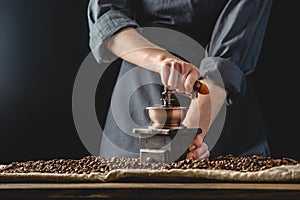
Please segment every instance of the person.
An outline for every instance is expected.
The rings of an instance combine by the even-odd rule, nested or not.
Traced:
[[[101,145],[100,156],[109,157],[137,157],[139,150],[138,138],[128,133],[136,125],[143,127],[150,123],[144,107],[157,105],[164,85],[168,85],[180,93],[191,94],[194,83],[200,78],[203,84],[207,85],[211,94],[215,94],[216,98],[212,99],[212,95],[202,95],[191,101],[185,100],[190,107],[183,123],[188,127],[198,127],[202,128],[202,133],[197,135],[188,147],[189,152],[184,157],[191,159],[200,159],[227,154],[233,154],[237,156],[262,155],[266,156],[270,155],[266,130],[257,98],[252,85],[252,75],[255,70],[262,46],[268,20],[271,10],[272,0],[220,0],[216,1],[200,0],[174,0],[170,1],[158,0],[142,0],[138,1],[128,0],[112,0],[108,1],[96,0],[90,0],[88,7],[88,18],[90,38],[89,42],[92,53],[98,63],[105,62],[109,57],[106,51],[111,52],[122,60],[117,80],[122,82],[124,87],[130,94],[129,103],[124,101],[125,92],[115,88],[106,119]],[[141,27],[158,27],[172,29],[187,35],[205,47],[206,52],[198,67],[186,60],[144,37],[138,29]],[[226,115],[224,125],[216,143],[213,147],[209,147],[204,140],[207,135],[212,134],[212,127],[224,104],[226,108]],[[128,119],[120,116],[127,111],[134,122],[132,126],[127,123]],[[135,69],[142,71],[142,75],[129,76],[130,72]],[[213,78],[216,70],[222,78],[222,84]],[[126,74],[131,78],[124,82],[124,78]],[[126,109],[123,111],[116,111],[116,107]],[[150,84],[144,84],[142,80],[148,80]],[[161,84],[156,83],[161,80]]]

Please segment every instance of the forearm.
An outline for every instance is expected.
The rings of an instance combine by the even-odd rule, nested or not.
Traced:
[[[198,98],[192,100],[188,111],[185,119],[183,123],[189,128],[200,128],[202,129],[204,134],[206,134],[212,123],[213,122],[220,111],[226,100],[227,96],[227,91],[223,88],[214,83],[214,82],[207,79],[203,79],[202,81],[208,86],[209,90],[209,94],[204,95],[200,94],[199,93]]]
[[[227,95],[227,91],[223,88],[219,86],[212,81],[207,79],[208,80],[201,80],[208,86],[209,90],[209,94],[204,95],[200,93],[197,98],[192,100],[190,106],[183,124],[189,128],[201,128],[202,131],[201,134],[197,134],[194,139],[189,146],[189,152],[186,156],[187,159],[201,159],[206,158],[210,156],[209,148],[204,141],[204,139],[209,129],[224,105]]]
[[[158,73],[160,73],[161,68],[160,67],[160,63],[169,58],[174,58],[174,56],[166,50],[162,48],[151,42],[142,36],[133,28],[125,28],[120,31],[113,37],[109,40],[108,45],[108,49],[116,55],[121,58],[131,63]]]

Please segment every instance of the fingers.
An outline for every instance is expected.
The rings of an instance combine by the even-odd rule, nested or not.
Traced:
[[[203,145],[204,134],[197,134],[192,142],[189,146],[189,151],[192,151],[197,148],[201,147],[202,143]]]
[[[206,158],[207,158],[211,155],[210,154],[208,147],[206,143],[201,143],[203,144],[199,147],[189,152],[186,157],[187,159],[200,160]]]
[[[170,60],[163,63],[161,74],[161,79],[163,84],[171,87],[171,89],[176,89],[181,86],[178,86],[179,83],[180,85],[181,69],[181,63],[178,61],[174,60]]]
[[[179,92],[184,93],[191,94],[194,84],[198,79],[200,75],[199,70],[193,65],[189,63],[183,62],[179,60],[168,60],[163,64],[161,72],[161,79],[163,84],[169,86],[173,89],[176,89],[178,93]]]
[[[185,84],[187,76],[190,72],[190,69],[192,65],[188,63],[184,62],[182,62],[180,66],[180,73],[178,79],[176,91],[182,93],[186,93]]]
[[[193,67],[191,67],[189,73],[187,75],[184,83],[185,93],[190,94],[193,90],[193,88],[195,83],[199,78],[200,74],[198,70]]]
[[[169,65],[171,64],[167,63],[164,63],[162,67],[161,76],[162,83],[165,85],[168,85],[168,82],[170,74],[170,67]]]
[[[177,88],[177,84],[180,74],[180,64],[174,61],[171,62],[170,72],[168,80],[168,85],[172,88],[170,89],[175,89]]]
[[[207,158],[211,155],[210,154],[207,144],[203,142],[203,141],[205,134],[197,134],[192,142],[189,146],[189,152],[186,157],[188,159],[194,159],[198,160],[202,159]]]

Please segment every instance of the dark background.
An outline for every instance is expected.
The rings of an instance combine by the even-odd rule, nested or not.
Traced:
[[[70,158],[78,158],[89,154],[79,139],[73,122],[72,109],[72,90],[77,71],[83,61],[90,51],[88,44],[88,29],[86,13],[88,0],[0,0],[0,163],[33,159]],[[264,117],[269,134],[270,145],[273,157],[291,157],[300,160],[298,133],[298,110],[297,87],[299,78],[296,71],[298,67],[298,56],[299,33],[297,26],[298,13],[296,1],[274,1],[273,7],[266,33],[263,47],[257,69],[254,74],[255,87],[259,96]],[[101,87],[109,89],[105,84]]]

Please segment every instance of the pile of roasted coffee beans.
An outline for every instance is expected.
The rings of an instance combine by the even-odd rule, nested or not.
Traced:
[[[199,161],[186,159],[174,162],[170,164],[151,162],[141,163],[139,158],[104,158],[93,156],[87,156],[77,160],[75,159],[61,159],[43,160],[19,162],[13,162],[0,169],[0,173],[21,173],[38,172],[43,173],[76,174],[88,174],[93,172],[106,173],[115,169],[156,169],[160,170],[165,169],[165,170],[176,169],[208,169],[215,170],[219,169],[230,170],[245,172],[251,172],[263,170],[282,165],[295,165],[300,163],[299,161],[290,158],[274,159],[269,157],[257,156],[256,155],[247,157],[235,157],[230,154],[225,156],[221,156],[213,159],[204,159]]]
[[[49,173],[70,174],[74,173],[81,174],[88,174],[92,172],[106,173],[114,169],[162,169],[165,164],[155,162],[141,163],[139,158],[118,158],[114,157],[110,158],[102,158],[94,156],[87,156],[80,159],[63,159],[41,160],[33,161],[17,162],[13,162],[0,169],[0,173],[27,173],[32,172]]]
[[[295,165],[299,163],[297,160],[289,158],[276,159],[268,157],[259,156],[255,155],[247,157],[235,157],[231,154],[224,156],[220,156],[216,158],[211,160],[207,159],[197,160],[187,160],[189,159],[178,161],[179,162],[174,162],[164,168],[169,169],[204,169],[221,170],[219,169],[226,170],[231,170],[245,172],[251,172],[263,170],[271,168],[276,166],[287,165]]]

